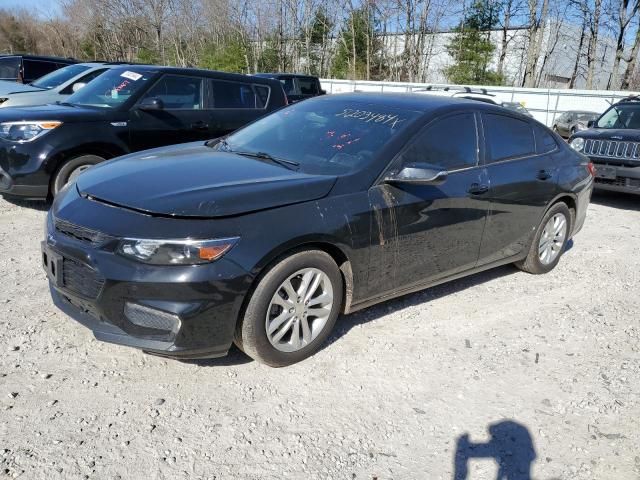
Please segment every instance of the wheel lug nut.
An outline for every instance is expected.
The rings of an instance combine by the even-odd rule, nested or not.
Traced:
[[[289,313],[294,313],[294,308],[290,308],[289,311]]]

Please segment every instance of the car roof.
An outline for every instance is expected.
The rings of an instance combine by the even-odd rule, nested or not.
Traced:
[[[65,63],[74,64],[79,62],[73,58],[69,58],[50,56],[44,56],[24,54],[1,54],[0,57],[1,58],[19,57],[25,59],[36,60],[51,61],[61,63]]]
[[[349,101],[372,104],[371,105],[392,107],[399,108],[427,113],[446,108],[455,109],[473,108],[491,111],[499,113],[503,113],[507,110],[500,106],[466,98],[426,94],[410,93],[389,93],[367,92],[355,92],[321,96],[306,101]]]
[[[272,84],[278,81],[267,78],[263,78],[237,73],[232,73],[213,70],[178,67],[159,66],[140,64],[126,64],[122,65],[118,65],[113,69],[121,70],[134,69],[138,71],[168,73],[179,75],[194,75],[219,79],[233,81],[239,81],[249,83],[255,80],[259,81],[256,83]]]
[[[268,78],[289,77],[299,77],[314,78],[314,79],[319,77],[312,75],[308,74],[294,73],[257,73],[252,76],[256,76],[264,78]]]

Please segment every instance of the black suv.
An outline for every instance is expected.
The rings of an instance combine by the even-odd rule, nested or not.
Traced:
[[[607,109],[597,120],[588,122],[589,129],[575,133],[570,140],[571,147],[592,159],[596,170],[595,187],[600,189],[640,194],[640,97],[635,96],[624,99]]]
[[[1,109],[0,114],[0,193],[33,198],[45,198],[58,192],[84,170],[107,159],[136,151],[174,144],[220,137],[286,104],[286,98],[280,83],[274,80],[204,70],[146,66],[128,66],[111,69],[63,102],[54,105]]]
[[[263,78],[269,78],[279,80],[282,84],[284,90],[289,102],[292,103],[317,96],[326,94],[326,91],[322,89],[319,79],[314,76],[302,74],[278,73],[259,73],[254,75]]]
[[[66,58],[44,56],[22,55],[0,55],[0,80],[17,82],[22,83],[30,83],[39,78],[53,71],[72,64],[78,63],[77,60]]]

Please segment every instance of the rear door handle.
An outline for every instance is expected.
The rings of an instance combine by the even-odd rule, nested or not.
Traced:
[[[477,183],[473,183],[468,190],[468,192],[472,195],[480,195],[485,193],[488,192],[489,188],[487,185],[481,185]]]
[[[550,173],[545,170],[540,170],[537,175],[537,178],[540,180],[547,180],[551,178],[552,177],[551,173]]]
[[[208,130],[209,126],[208,124],[202,121],[198,121],[191,124],[191,128],[195,130]]]

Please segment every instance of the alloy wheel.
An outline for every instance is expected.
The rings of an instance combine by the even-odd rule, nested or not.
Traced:
[[[547,265],[551,264],[558,256],[561,252],[567,235],[567,220],[564,214],[558,212],[548,220],[544,228],[539,242],[538,251],[539,259],[542,264]]]
[[[333,287],[329,278],[324,272],[316,268],[306,268],[296,272],[285,280],[278,288],[272,298],[267,311],[265,327],[268,339],[272,346],[281,352],[294,352],[300,350],[310,344],[322,331],[330,317],[334,302]]]

